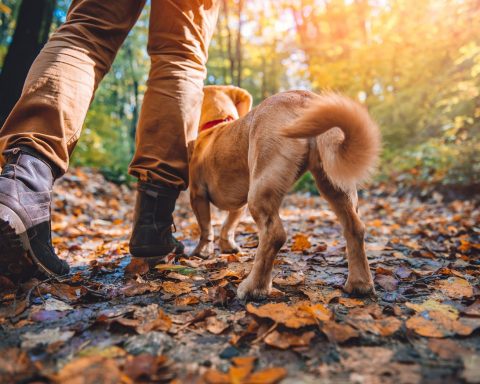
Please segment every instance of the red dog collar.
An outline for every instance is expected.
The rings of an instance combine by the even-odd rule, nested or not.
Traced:
[[[200,132],[211,128],[219,124],[224,122],[233,121],[234,119],[233,117],[229,116],[223,119],[218,119],[210,121],[206,123],[200,128]]]

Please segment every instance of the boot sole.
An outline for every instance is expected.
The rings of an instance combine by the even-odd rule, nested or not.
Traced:
[[[46,277],[59,276],[51,271],[40,262],[35,256],[31,247],[27,232],[25,226],[19,216],[7,206],[0,204],[0,274],[14,279],[23,281],[36,276]]]

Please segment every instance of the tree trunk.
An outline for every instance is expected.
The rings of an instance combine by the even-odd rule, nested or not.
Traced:
[[[4,61],[0,78],[0,125],[2,125],[13,107],[20,97],[24,82],[31,65],[45,43],[48,39],[51,24],[54,10],[56,4],[56,0],[23,0],[19,10],[16,27],[10,47]]]
[[[237,76],[236,85],[241,88],[242,78],[242,27],[243,23],[242,16],[243,10],[244,0],[238,0],[238,28],[237,39],[236,50],[237,72]]]
[[[233,83],[235,78],[235,59],[233,54],[232,33],[229,23],[229,11],[228,6],[229,8],[228,2],[227,0],[223,0],[223,8],[226,21],[227,39],[227,47],[230,70],[230,78],[231,76],[230,82]]]

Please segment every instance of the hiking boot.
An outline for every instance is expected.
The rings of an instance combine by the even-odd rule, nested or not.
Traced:
[[[50,165],[35,151],[26,147],[21,147],[8,150],[4,152],[6,163],[0,175],[0,275],[6,276],[15,281],[23,281],[32,277],[58,276],[68,274],[69,270],[68,264],[57,256],[52,245],[51,234],[51,191],[54,180],[54,173]]]
[[[175,208],[175,203],[179,194],[178,190],[163,186],[139,181],[137,189],[138,190],[134,216],[134,222],[132,234],[130,241],[130,252],[134,257],[145,258],[149,258],[164,257],[170,253],[181,254],[185,251],[183,244],[174,238],[172,232],[172,227],[174,227],[172,214]]]

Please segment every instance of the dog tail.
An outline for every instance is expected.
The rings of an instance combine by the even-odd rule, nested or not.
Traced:
[[[294,123],[281,129],[281,135],[292,138],[305,138],[316,137],[317,145],[323,168],[327,176],[334,185],[343,190],[348,190],[352,186],[367,180],[372,173],[377,163],[381,145],[381,135],[378,127],[364,107],[358,103],[344,96],[334,93],[324,93]]]

